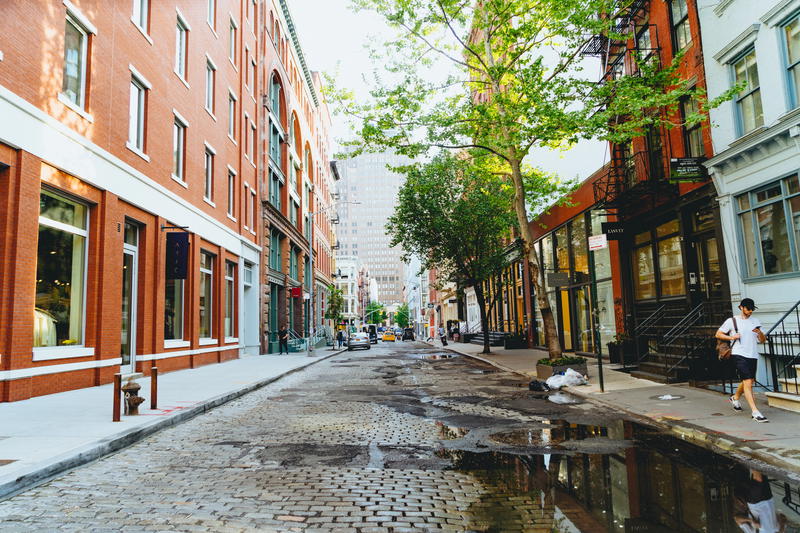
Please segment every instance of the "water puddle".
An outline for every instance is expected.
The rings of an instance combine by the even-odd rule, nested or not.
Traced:
[[[437,360],[450,359],[455,358],[460,356],[454,353],[415,353],[413,354],[409,354],[410,357],[415,359],[432,360]]]
[[[437,455],[450,461],[451,469],[470,475],[483,485],[481,496],[459,512],[469,520],[469,531],[506,531],[611,532],[721,532],[800,533],[800,483],[766,466],[756,468],[628,421],[616,421],[605,426],[584,425],[555,420],[545,429],[505,431],[491,435],[491,440],[500,444],[540,449],[536,454],[521,455],[491,451],[440,450]]]
[[[468,434],[470,430],[468,428],[451,426],[437,420],[436,425],[438,429],[438,437],[442,440],[454,440],[462,438]]]
[[[547,395],[547,400],[553,403],[563,405],[576,405],[584,403],[582,399],[564,392],[558,392]]]

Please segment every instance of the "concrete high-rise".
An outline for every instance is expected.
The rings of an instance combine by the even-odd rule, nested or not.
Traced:
[[[337,184],[338,197],[341,203],[339,209],[340,224],[337,232],[340,256],[356,256],[360,264],[368,268],[371,278],[376,280],[378,287],[378,300],[384,304],[402,303],[406,267],[401,258],[401,248],[389,248],[390,237],[386,231],[386,223],[393,212],[398,192],[404,181],[404,177],[386,167],[408,164],[408,158],[390,153],[366,154],[339,161],[341,179]]]

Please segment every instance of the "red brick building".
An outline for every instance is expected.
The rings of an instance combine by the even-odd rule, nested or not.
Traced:
[[[180,0],[156,3],[145,0],[124,3],[87,0],[36,2],[10,0],[0,10],[0,191],[0,401],[9,401],[110,382],[114,373],[148,372],[156,364],[162,372],[229,360],[244,352],[259,353],[262,343],[259,280],[263,279],[262,244],[270,240],[262,222],[261,199],[269,199],[267,163],[270,147],[266,71],[278,70],[284,83],[307,83],[306,92],[316,91],[305,67],[286,70],[266,67],[278,61],[272,43],[279,43],[287,56],[287,40],[273,37],[270,19],[276,8],[259,0]],[[316,121],[323,113],[312,97],[304,105],[288,108],[305,121],[297,128],[295,156],[309,171],[297,181],[298,198],[303,184],[324,194],[330,170],[327,133],[316,134]],[[173,254],[175,234],[187,234],[188,248],[178,243],[177,259]],[[329,277],[331,265],[322,245],[321,263]],[[322,222],[323,244],[333,242],[329,228]],[[303,251],[303,234],[300,228],[294,236]],[[284,126],[291,119],[284,108],[280,116]],[[279,144],[288,161],[287,144]],[[174,270],[184,263],[185,275]]]

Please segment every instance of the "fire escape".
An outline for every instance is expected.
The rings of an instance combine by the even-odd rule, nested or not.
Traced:
[[[664,131],[654,129],[630,143],[613,143],[611,147],[611,160],[604,173],[593,182],[594,199],[598,207],[605,208],[608,213],[620,215],[627,211],[636,211],[646,208],[652,208],[664,201],[677,195],[677,187],[667,180],[668,172],[669,149],[663,145],[662,139],[669,139]],[[599,57],[603,62],[603,74],[598,83],[606,84],[625,76],[642,76],[643,66],[660,67],[660,51],[657,26],[644,23],[649,7],[649,0],[635,0],[617,14],[614,23],[608,34],[594,35],[582,50],[581,55]],[[618,117],[622,121],[626,117]]]

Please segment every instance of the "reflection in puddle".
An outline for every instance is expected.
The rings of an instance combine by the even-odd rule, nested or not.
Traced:
[[[449,426],[444,423],[440,421],[438,421],[435,423],[439,431],[439,438],[443,440],[452,440],[459,439],[467,435],[470,430],[466,428]]]
[[[458,357],[458,354],[450,353],[426,353],[417,353],[409,354],[410,357],[415,359],[434,360],[450,359],[453,358]]]
[[[441,450],[438,455],[449,458],[453,469],[474,476],[483,486],[484,493],[464,514],[469,517],[471,531],[645,532],[800,533],[800,490],[796,482],[780,479],[752,469],[731,459],[629,422],[619,421],[605,427],[572,424],[554,420],[551,429],[524,430],[493,434],[491,439],[509,445],[538,446],[572,442],[626,442],[624,447],[591,448],[592,454],[552,449],[555,453],[522,456],[497,452],[478,453],[459,450]]]

